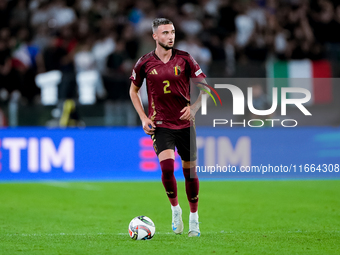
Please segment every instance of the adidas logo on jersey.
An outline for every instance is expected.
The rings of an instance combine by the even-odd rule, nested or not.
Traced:
[[[158,74],[156,70],[157,69],[153,69],[150,73],[150,74],[154,74],[157,75]]]

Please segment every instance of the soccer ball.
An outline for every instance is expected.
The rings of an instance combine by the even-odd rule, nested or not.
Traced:
[[[131,220],[130,224],[129,225],[129,234],[132,239],[137,240],[145,240],[150,239],[154,236],[155,232],[155,226],[153,222],[149,217],[143,216],[138,216]]]

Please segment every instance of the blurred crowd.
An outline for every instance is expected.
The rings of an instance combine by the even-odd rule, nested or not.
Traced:
[[[272,56],[281,60],[297,59],[320,59],[328,57],[329,52],[338,52],[340,39],[340,2],[335,0],[171,0],[44,0],[0,0],[0,101],[8,101],[12,94],[20,94],[23,102],[39,103],[39,89],[35,83],[35,75],[53,70],[60,70],[63,74],[59,89],[59,98],[76,98],[76,82],[75,75],[80,71],[97,70],[101,75],[103,89],[98,92],[98,100],[124,100],[128,98],[129,76],[136,59],[154,49],[155,45],[151,35],[151,21],[157,17],[166,17],[173,21],[176,29],[176,43],[175,47],[189,52],[199,63],[207,75],[218,77],[233,76],[237,63],[246,63],[252,61],[264,61]]]

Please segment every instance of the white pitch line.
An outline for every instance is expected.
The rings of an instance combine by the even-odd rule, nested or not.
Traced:
[[[57,187],[62,188],[69,189],[73,189],[90,190],[100,190],[100,188],[94,185],[88,184],[77,183],[59,182],[42,182],[41,184],[49,186]]]

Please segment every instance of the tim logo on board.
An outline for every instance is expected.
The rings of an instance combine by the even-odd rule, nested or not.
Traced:
[[[51,138],[47,137],[38,138],[34,137],[24,138],[26,137],[5,137],[0,141],[0,145],[2,158],[0,156],[0,165],[3,170],[6,169],[13,173],[18,173],[23,170],[26,170],[32,173],[36,173],[40,171],[46,173],[50,172],[54,168],[60,168],[65,172],[69,173],[74,171],[74,139],[69,137],[63,137],[57,145]],[[8,159],[3,157],[6,155]]]

